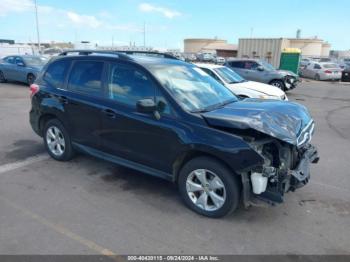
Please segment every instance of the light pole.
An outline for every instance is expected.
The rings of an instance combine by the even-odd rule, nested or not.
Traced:
[[[39,29],[38,14],[37,0],[34,0],[35,8],[36,22],[37,38],[39,53],[40,55],[41,51],[40,36]]]

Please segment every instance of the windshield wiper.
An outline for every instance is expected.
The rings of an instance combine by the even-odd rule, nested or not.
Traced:
[[[227,105],[229,104],[237,101],[236,99],[232,99],[221,103],[219,103],[206,107],[205,108],[191,111],[193,113],[204,113],[212,111],[217,109],[222,108]]]

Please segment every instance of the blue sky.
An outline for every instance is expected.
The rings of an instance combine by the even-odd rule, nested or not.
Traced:
[[[346,0],[278,0],[186,0],[143,0],[100,0],[96,1],[84,0],[59,1],[51,0],[37,0],[39,7],[40,35],[43,41],[68,41],[72,42],[86,40],[104,45],[111,45],[113,37],[115,45],[124,45],[134,41],[137,45],[143,45],[143,24],[146,23],[147,35],[146,39],[147,45],[168,48],[183,48],[183,38],[216,37],[226,39],[233,43],[237,43],[239,37],[250,37],[252,31],[254,37],[294,37],[298,28],[302,29],[302,37],[310,37],[317,36],[331,43],[333,49],[350,49],[350,1]],[[7,38],[19,41],[36,41],[35,21],[33,0],[0,0],[0,38]]]

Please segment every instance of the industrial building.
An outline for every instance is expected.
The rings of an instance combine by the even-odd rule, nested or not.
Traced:
[[[223,57],[236,57],[237,55],[238,47],[237,45],[228,43],[226,40],[219,39],[213,38],[215,39],[199,39],[196,38],[192,39],[185,39],[184,42],[184,52],[188,54],[205,53],[210,53]]]
[[[267,61],[276,67],[279,67],[280,63],[281,54],[283,50],[288,49],[295,48],[300,49],[302,57],[328,57],[330,53],[331,45],[324,41],[315,37],[316,38],[243,38],[239,39],[238,52],[238,57],[243,58],[256,58],[263,59]]]

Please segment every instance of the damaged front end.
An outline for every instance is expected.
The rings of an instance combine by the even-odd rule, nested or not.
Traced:
[[[243,199],[245,206],[261,203],[257,200],[262,200],[271,204],[279,203],[283,202],[284,194],[290,191],[294,191],[308,183],[310,176],[310,164],[319,162],[319,158],[316,148],[310,144],[313,133],[314,133],[315,125],[307,109],[303,106],[296,103],[276,101],[265,101],[253,99],[247,99],[242,102],[233,103],[221,109],[202,114],[210,126],[226,131],[239,136],[249,144],[251,148],[261,156],[264,160],[263,164],[248,170],[238,171],[242,178],[243,188]]]
[[[317,163],[319,159],[317,151],[315,147],[308,143],[305,144],[299,147],[283,142],[273,138],[269,139],[258,140],[250,143],[253,149],[261,155],[264,159],[264,165],[249,171],[241,173],[243,186],[243,201],[246,206],[259,204],[259,199],[270,204],[282,203],[284,198],[284,194],[290,191],[294,192],[297,189],[304,186],[309,182],[310,174],[310,163]]]

